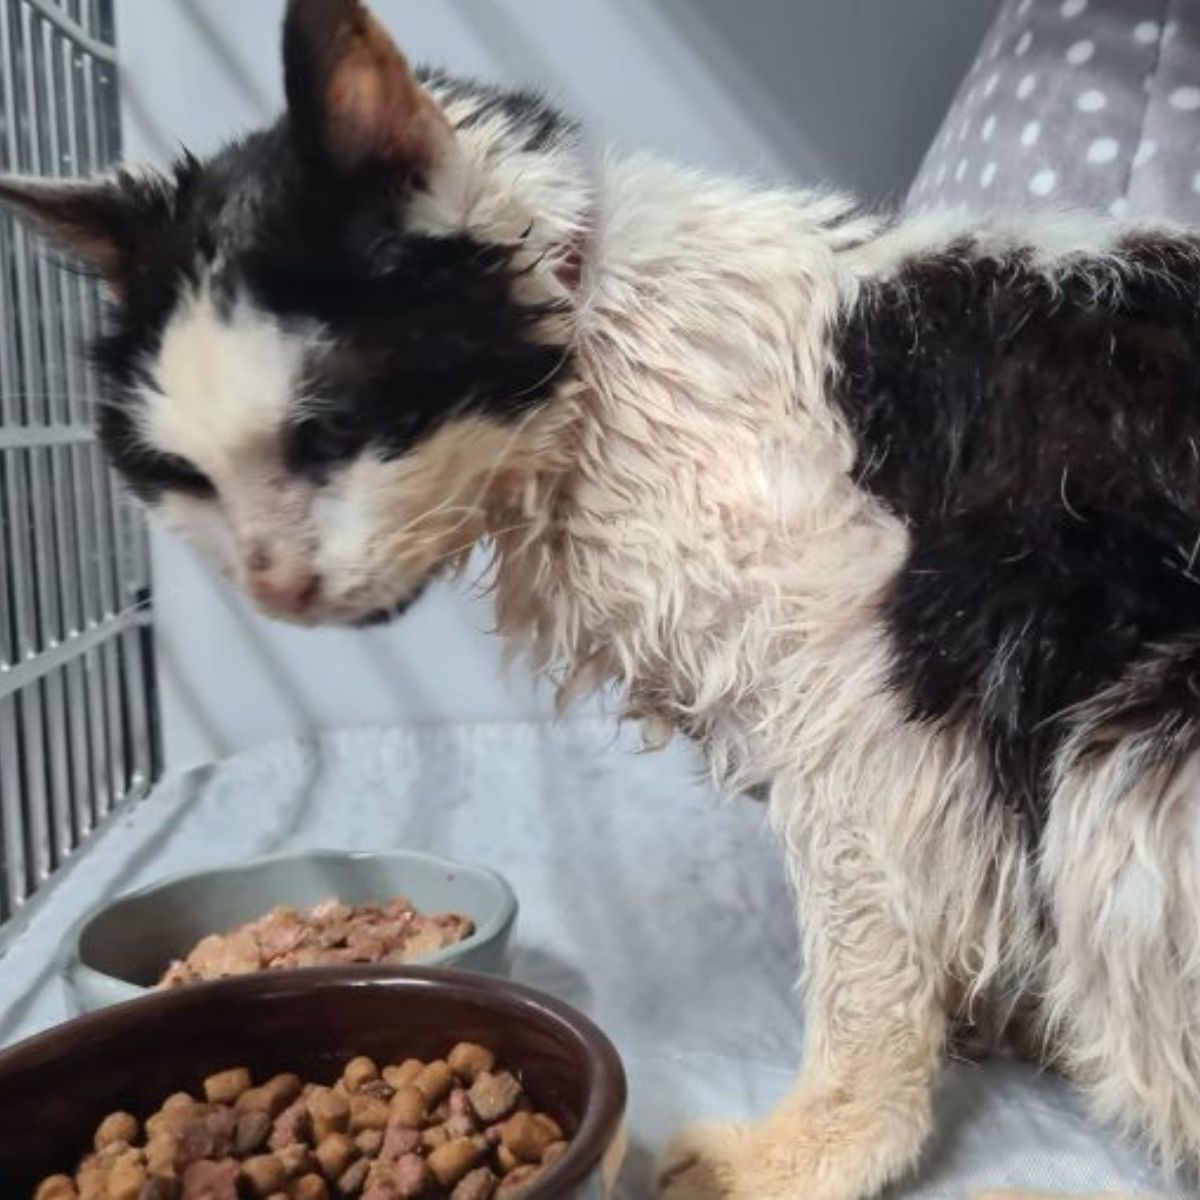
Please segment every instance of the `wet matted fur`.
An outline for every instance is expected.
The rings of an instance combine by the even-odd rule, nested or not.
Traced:
[[[537,97],[414,72],[357,0],[292,0],[284,42],[289,110],[276,126],[164,177],[137,174],[70,188],[5,181],[0,193],[105,276],[114,298],[110,332],[97,352],[111,389],[101,432],[115,462],[150,505],[274,613],[303,623],[368,622],[397,612],[480,541],[492,548],[497,620],[506,639],[571,694],[615,683],[654,741],[680,730],[698,743],[722,787],[762,794],[789,854],[804,949],[808,1044],[796,1091],[761,1125],[686,1131],[663,1164],[662,1192],[677,1200],[851,1200],[873,1194],[914,1167],[930,1129],[932,1088],[952,1022],[984,1011],[1032,1014],[1038,1041],[1087,1093],[1098,1115],[1145,1139],[1172,1170],[1200,1167],[1200,251],[1187,232],[1121,228],[1070,215],[981,227],[962,217],[889,222],[828,194],[762,190],[637,156],[592,165],[575,125]]]

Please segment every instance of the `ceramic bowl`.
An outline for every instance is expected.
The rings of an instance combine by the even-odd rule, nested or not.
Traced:
[[[313,1082],[333,1083],[349,1058],[365,1054],[382,1063],[441,1057],[459,1040],[488,1044],[502,1062],[518,1073],[535,1104],[558,1120],[572,1141],[567,1153],[522,1200],[602,1200],[609,1196],[624,1149],[622,1122],[627,1090],[622,1066],[612,1044],[592,1022],[560,1002],[504,980],[444,969],[364,967],[265,972],[153,994],[75,1019],[0,1054],[0,1128],[19,1134],[0,1138],[0,1172],[5,1200],[25,1200],[45,1176],[70,1171],[90,1148],[94,1129],[107,1114],[121,1109],[145,1117],[177,1090],[198,1093],[205,1076],[232,1066],[247,1066],[257,1080],[290,1070]]]
[[[92,908],[66,933],[60,949],[59,966],[71,1012],[77,1014],[138,997],[151,989],[173,959],[184,957],[202,937],[259,917],[280,904],[303,908],[334,897],[352,905],[404,895],[422,912],[462,912],[475,920],[474,936],[422,958],[419,965],[446,966],[488,974],[508,974],[509,945],[518,907],[512,888],[494,871],[416,852],[351,852],[321,851],[271,857],[175,876]]]

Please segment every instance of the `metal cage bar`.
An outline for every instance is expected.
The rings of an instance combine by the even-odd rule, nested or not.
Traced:
[[[146,793],[159,769],[152,644],[149,635],[149,562],[141,515],[121,493],[91,431],[101,394],[81,352],[99,329],[102,303],[95,283],[57,265],[13,219],[0,215],[0,924],[12,917],[118,807]],[[90,175],[109,166],[120,152],[113,0],[0,0],[0,171],[51,179]]]

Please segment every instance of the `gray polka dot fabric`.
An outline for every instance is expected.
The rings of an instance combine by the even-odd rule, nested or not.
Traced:
[[[1200,224],[1200,0],[1007,0],[912,185],[907,204],[914,211],[959,206],[986,212],[1013,212],[1038,206],[1085,207],[1124,217],[1161,217]]]

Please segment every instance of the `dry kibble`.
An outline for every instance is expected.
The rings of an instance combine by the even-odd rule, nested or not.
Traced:
[[[495,1195],[499,1197],[509,1198],[518,1194],[528,1188],[540,1177],[542,1168],[531,1165],[522,1165],[508,1175],[501,1181]]]
[[[289,1200],[328,1200],[329,1194],[325,1180],[317,1174],[308,1174],[294,1181],[289,1188]]]
[[[242,1177],[255,1196],[266,1197],[282,1190],[287,1186],[288,1174],[284,1165],[277,1156],[269,1154],[252,1157],[242,1164]]]
[[[272,1128],[272,1122],[266,1111],[248,1111],[240,1114],[237,1120],[234,1137],[234,1150],[240,1157],[251,1155],[263,1147]]]
[[[276,1156],[283,1164],[289,1179],[293,1179],[309,1172],[312,1161],[310,1148],[302,1143],[297,1143],[276,1152]]]
[[[139,1132],[139,1123],[135,1117],[125,1112],[114,1112],[104,1119],[95,1132],[94,1145],[96,1150],[100,1151],[115,1143],[131,1144],[137,1140]]]
[[[483,1073],[473,1083],[468,1094],[476,1116],[485,1124],[492,1124],[505,1118],[513,1112],[522,1096],[521,1086],[510,1072],[503,1071],[496,1073]]]
[[[480,1162],[486,1149],[472,1138],[459,1138],[448,1142],[430,1153],[427,1161],[430,1170],[443,1188],[452,1188],[468,1172]]]
[[[43,1180],[36,1190],[34,1200],[76,1200],[78,1194],[74,1181],[71,1177],[63,1175],[56,1175]]]
[[[384,1140],[384,1134],[383,1130],[367,1129],[356,1135],[354,1140],[359,1151],[362,1155],[373,1158],[379,1154]]]
[[[482,1167],[468,1173],[456,1186],[451,1194],[450,1200],[491,1200],[499,1182],[495,1174],[488,1167]]]
[[[481,1074],[492,1072],[497,1061],[493,1052],[484,1046],[473,1043],[462,1042],[455,1046],[447,1057],[447,1062],[454,1074],[471,1084]]]
[[[445,1060],[437,1060],[425,1066],[413,1079],[412,1085],[422,1092],[430,1106],[437,1105],[450,1093],[455,1083],[453,1072]]]
[[[414,1086],[405,1086],[397,1091],[389,1104],[389,1120],[393,1122],[409,1128],[420,1128],[424,1123],[427,1106],[427,1101],[424,1093]]]
[[[320,1142],[315,1151],[315,1156],[321,1172],[328,1181],[334,1182],[342,1176],[356,1157],[358,1152],[354,1142],[347,1134],[336,1133],[330,1135]]]
[[[550,1129],[533,1114],[518,1112],[506,1121],[501,1128],[501,1138],[503,1146],[522,1162],[531,1163],[540,1162],[547,1146],[560,1139],[561,1132],[556,1125]]]
[[[368,1057],[361,1056],[353,1059],[347,1064],[342,1074],[341,1081],[349,1092],[356,1092],[365,1084],[379,1079],[379,1070],[374,1061]]]
[[[147,1170],[134,1153],[123,1156],[114,1163],[108,1177],[107,1188],[107,1200],[137,1200],[140,1193],[147,1180]]]
[[[539,1111],[512,1072],[499,1068],[490,1049],[463,1041],[444,1059],[380,1067],[366,1056],[351,1060],[330,1087],[282,1074],[256,1087],[246,1068],[232,1068],[207,1077],[200,1101],[183,1091],[172,1096],[140,1126],[132,1114],[112,1113],[95,1133],[96,1149],[81,1162],[74,1180],[64,1174],[42,1182],[35,1200],[513,1200],[569,1150],[560,1124]]]
[[[138,1200],[180,1200],[182,1186],[178,1179],[152,1175],[143,1186],[138,1195]]]
[[[350,1119],[350,1105],[345,1096],[329,1089],[317,1089],[308,1097],[306,1102],[312,1123],[313,1135],[318,1144],[333,1133],[344,1133],[348,1131]]]
[[[204,1080],[203,1087],[206,1100],[214,1104],[233,1104],[239,1096],[251,1087],[251,1079],[249,1071],[244,1068],[234,1068],[211,1075]]]
[[[362,1190],[365,1185],[371,1166],[370,1162],[365,1158],[360,1158],[342,1173],[337,1182],[337,1191],[344,1196],[357,1196]]]
[[[542,1165],[546,1167],[550,1167],[559,1161],[566,1153],[569,1148],[568,1144],[565,1140],[551,1143],[544,1152],[542,1158]]]
[[[390,1108],[388,1102],[376,1096],[361,1093],[350,1096],[350,1131],[356,1133],[369,1129],[383,1129],[388,1125]]]
[[[383,1074],[384,1081],[397,1091],[410,1084],[415,1077],[424,1068],[424,1063],[416,1059],[410,1059],[397,1066],[389,1066],[384,1069]]]

